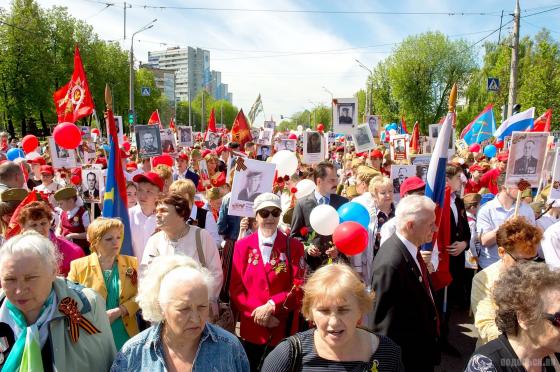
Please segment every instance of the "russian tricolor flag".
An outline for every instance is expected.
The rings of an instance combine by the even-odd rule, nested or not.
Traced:
[[[533,106],[532,108],[514,115],[505,120],[496,131],[494,135],[496,142],[503,142],[506,136],[511,136],[514,131],[521,131],[519,132],[527,131],[532,129],[534,124],[534,119],[535,109]]]

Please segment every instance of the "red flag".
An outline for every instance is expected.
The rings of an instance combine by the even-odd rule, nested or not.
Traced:
[[[243,148],[244,144],[252,140],[251,132],[248,124],[242,109],[238,113],[234,121],[231,131],[232,141],[240,144],[241,148]]]
[[[19,234],[21,232],[22,228],[18,222],[21,211],[23,207],[35,201],[39,201],[43,200],[40,195],[37,191],[31,191],[18,206],[15,210],[11,218],[6,231],[5,235],[5,239],[7,240],[12,237]]]
[[[94,105],[80,55],[78,46],[76,44],[74,59],[74,71],[68,84],[56,91],[53,95],[54,102],[58,118],[58,122],[70,122],[74,123],[81,118],[92,114],[94,109]]]
[[[169,125],[169,128],[172,129],[173,132],[176,132],[176,128],[175,126],[174,119],[175,118],[171,117]]]
[[[548,109],[546,112],[534,121],[534,125],[532,130],[529,131],[533,132],[550,132],[551,126],[552,113],[552,109]]]
[[[164,129],[162,127],[161,121],[158,109],[151,114],[151,115],[148,121],[148,125],[159,125],[160,129]]]
[[[409,133],[407,128],[404,116],[402,116],[401,119],[401,127],[402,133],[400,134],[407,134]]]
[[[447,246],[449,246],[451,241],[450,220],[451,216],[450,199],[450,187],[446,185],[444,203],[442,207],[436,207],[436,224],[438,227],[436,234],[439,262],[437,270],[431,274],[431,278],[434,289],[435,292],[447,286],[453,281],[449,269],[449,255],[447,251]]]
[[[419,124],[417,120],[414,125],[411,137],[410,148],[415,151],[416,155],[420,153],[420,141]]]
[[[216,133],[217,132],[216,125],[214,108],[212,108],[208,121],[207,129],[205,133],[204,139],[205,143],[207,140],[208,132]]]

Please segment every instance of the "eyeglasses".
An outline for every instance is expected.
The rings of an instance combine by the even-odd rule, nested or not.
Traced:
[[[279,217],[281,213],[281,210],[277,208],[276,208],[272,210],[264,209],[262,209],[257,212],[261,217],[266,219],[267,218],[271,215],[275,218]]]
[[[544,318],[550,321],[556,328],[560,328],[560,312],[557,312],[553,314],[543,313]]]
[[[538,262],[540,258],[539,257],[538,255],[528,258],[519,258],[515,256],[509,252],[506,251],[507,254],[516,262],[522,263],[527,262]]]

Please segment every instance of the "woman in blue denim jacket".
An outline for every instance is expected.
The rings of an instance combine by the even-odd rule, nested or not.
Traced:
[[[111,368],[111,372],[130,371],[192,371],[249,372],[249,365],[247,357],[238,339],[232,334],[207,322],[209,315],[209,296],[208,291],[212,279],[208,271],[190,257],[176,255],[156,257],[140,281],[137,300],[145,320],[152,322],[152,326],[126,342],[118,354]]]

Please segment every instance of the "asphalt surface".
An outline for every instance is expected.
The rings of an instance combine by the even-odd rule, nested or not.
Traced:
[[[469,315],[467,310],[456,310],[451,314],[450,325],[450,331],[448,339],[449,343],[457,349],[461,353],[461,358],[454,357],[445,353],[442,353],[442,360],[440,365],[434,370],[437,372],[458,372],[463,371],[475,348],[477,333],[473,325],[473,318]]]

